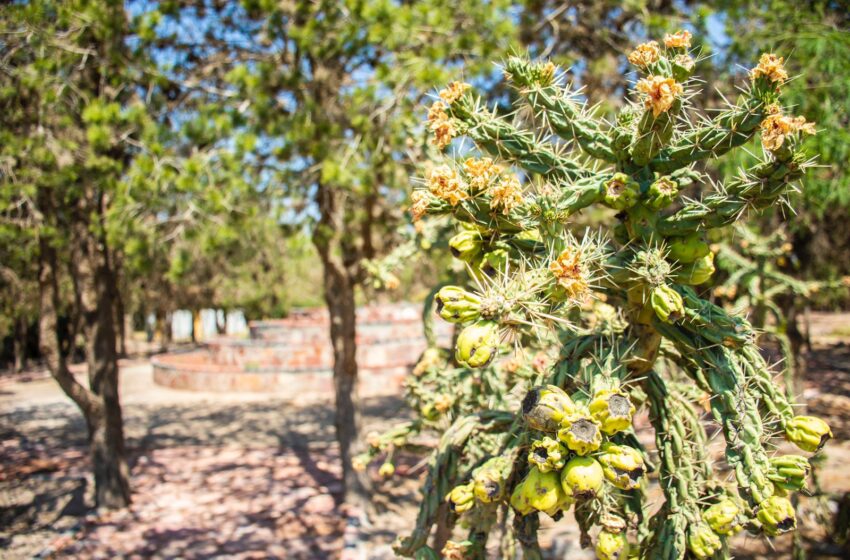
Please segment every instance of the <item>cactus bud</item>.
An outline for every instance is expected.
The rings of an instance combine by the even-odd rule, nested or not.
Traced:
[[[643,459],[639,451],[628,446],[606,442],[602,447],[597,459],[602,464],[604,477],[615,486],[624,490],[630,490],[638,487],[645,472],[645,467]]]
[[[783,490],[789,490],[798,491],[806,488],[806,480],[811,471],[811,467],[807,458],[799,455],[785,455],[770,458],[770,470],[768,476],[775,486]]]
[[[668,255],[670,259],[676,260],[683,264],[692,263],[697,260],[706,256],[710,253],[710,247],[702,238],[701,234],[697,233],[685,237],[677,238],[670,243]]]
[[[796,521],[795,512],[792,504],[787,498],[776,496],[772,496],[764,501],[758,506],[756,516],[766,534],[770,536],[776,536],[782,533],[796,529]]]
[[[474,294],[456,286],[445,286],[439,291],[435,297],[435,301],[440,317],[449,322],[454,323],[463,323],[477,320],[480,313],[480,298]]]
[[[559,480],[558,472],[541,473],[536,467],[532,467],[527,475],[515,488],[511,498],[511,506],[523,516],[535,510],[544,512],[551,516],[555,516],[560,510],[571,503],[569,499],[564,493]]]
[[[531,388],[522,402],[522,412],[525,421],[530,428],[549,433],[557,432],[563,419],[576,411],[576,406],[565,392],[557,386],[549,385]]]
[[[797,416],[788,421],[786,428],[786,439],[795,444],[799,448],[808,452],[816,452],[820,450],[833,435],[827,423],[819,418],[810,416]]]
[[[508,478],[511,468],[511,462],[507,457],[499,456],[490,459],[479,467],[473,473],[473,492],[475,497],[483,503],[491,503],[501,500],[504,496]]]
[[[709,252],[708,254],[687,265],[676,271],[674,278],[679,282],[690,285],[699,285],[705,283],[711,278],[715,271],[714,260],[714,252]]]
[[[379,469],[379,475],[386,478],[391,477],[395,472],[395,466],[390,462],[384,462]]]
[[[650,185],[647,195],[646,205],[652,209],[659,210],[667,206],[673,202],[679,191],[677,183],[668,177],[664,176],[659,178]]]
[[[561,421],[561,427],[558,431],[558,438],[571,450],[575,452],[579,455],[585,455],[598,449],[600,446],[602,439],[599,423],[596,420],[585,413],[580,412],[566,417]]]
[[[454,235],[449,241],[450,250],[453,256],[465,262],[472,262],[478,257],[482,250],[483,242],[480,232],[472,230],[467,230]]]
[[[666,285],[661,285],[654,288],[651,293],[650,302],[655,313],[660,320],[671,324],[681,318],[684,313],[684,309],[682,297],[673,289]]]
[[[568,453],[567,449],[559,442],[548,436],[532,442],[528,455],[528,462],[542,472],[559,471],[564,467]]]
[[[595,393],[588,406],[590,413],[599,424],[602,431],[609,436],[627,429],[631,426],[632,417],[636,410],[627,394],[619,390],[603,389]]]
[[[464,328],[459,335],[457,340],[455,357],[458,363],[468,368],[479,368],[484,367],[490,363],[496,355],[499,342],[499,328],[497,323],[486,321],[481,321]]]
[[[598,534],[595,549],[598,560],[624,560],[628,558],[629,550],[629,544],[625,533],[616,533],[603,530]]]
[[[590,457],[574,457],[565,466],[560,475],[560,481],[566,495],[576,500],[588,500],[596,497],[604,482],[604,476],[602,466],[594,459]]]
[[[689,525],[687,541],[688,543],[688,548],[695,557],[701,559],[710,558],[723,546],[719,536],[705,523],[697,523]]]
[[[474,504],[474,495],[473,490],[475,482],[471,481],[469,483],[456,486],[447,495],[446,499],[452,512],[459,514],[463,513],[471,509]]]
[[[737,504],[732,499],[724,498],[719,502],[711,506],[704,511],[702,515],[703,520],[709,525],[714,532],[720,535],[733,535],[742,529],[742,525],[739,518],[741,511]]]
[[[603,199],[606,205],[614,209],[622,211],[632,207],[637,201],[639,193],[639,184],[624,173],[616,173],[612,178],[604,183],[604,188]]]

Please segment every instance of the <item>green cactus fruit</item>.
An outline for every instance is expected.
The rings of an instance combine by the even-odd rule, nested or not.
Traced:
[[[479,270],[488,276],[493,278],[499,271],[504,271],[509,259],[509,254],[507,250],[503,249],[495,249],[484,254],[480,263],[478,266]]]
[[[669,323],[673,323],[680,319],[684,313],[683,299],[680,294],[670,287],[666,285],[660,285],[653,289],[650,296],[650,303],[657,317],[662,321]]]
[[[796,416],[787,422],[785,431],[787,440],[791,442],[801,449],[808,452],[816,452],[820,450],[832,436],[831,430],[828,424],[820,418],[809,416]]]
[[[585,412],[578,412],[564,418],[561,423],[561,427],[557,433],[558,437],[569,449],[582,456],[597,450],[600,446],[602,441],[602,437],[599,424],[595,419]]]
[[[481,301],[479,297],[457,286],[444,286],[435,297],[436,309],[441,318],[451,323],[464,323],[474,321],[479,318]]]
[[[560,481],[566,495],[576,500],[585,500],[594,499],[604,484],[604,474],[601,464],[591,457],[579,457],[571,458],[560,474]]]
[[[438,420],[441,416],[440,411],[435,407],[433,403],[429,403],[420,407],[420,414],[425,420],[434,421]]]
[[[497,355],[499,341],[499,326],[496,322],[480,321],[464,328],[457,338],[455,356],[456,360],[460,365],[471,368],[479,368],[487,366]]]
[[[571,503],[561,487],[558,472],[541,473],[536,467],[531,467],[528,474],[515,488],[510,501],[513,508],[523,516],[536,510],[546,513],[551,516],[556,516],[559,511]]]
[[[811,470],[811,466],[807,458],[799,455],[785,455],[770,458],[770,470],[768,476],[775,486],[785,491],[798,491],[806,488],[806,480],[809,475]]]
[[[704,523],[691,524],[688,528],[688,536],[687,538],[688,548],[695,557],[701,559],[710,558],[723,546],[720,537],[712,530],[710,526]]]
[[[499,501],[503,499],[507,485],[507,480],[510,474],[512,465],[511,460],[507,457],[500,456],[492,458],[473,471],[473,492],[475,497],[482,503],[490,503]]]
[[[651,184],[647,192],[645,205],[654,210],[659,210],[666,207],[673,202],[678,194],[679,190],[678,184],[668,176],[662,176]]]
[[[714,260],[714,253],[710,251],[707,255],[681,268],[674,273],[674,279],[679,282],[689,285],[699,285],[705,283],[711,278],[715,271]]]
[[[627,394],[617,389],[604,389],[596,392],[590,402],[588,408],[591,415],[599,424],[602,431],[609,436],[628,429],[631,425],[632,417],[636,410]]]
[[[465,230],[453,236],[449,241],[449,247],[451,252],[454,257],[465,262],[471,263],[481,254],[483,247],[483,240],[480,232],[472,230]]]
[[[596,457],[602,466],[605,477],[612,485],[624,490],[636,489],[640,484],[645,473],[645,464],[639,451],[626,445],[617,445],[607,441],[601,447],[601,451]]]
[[[569,453],[565,447],[559,442],[553,438],[547,436],[532,442],[528,455],[528,460],[529,464],[536,467],[543,473],[561,470],[564,466]]]
[[[473,507],[475,502],[473,489],[475,483],[471,481],[466,484],[455,486],[446,497],[446,499],[452,512],[459,514],[463,513],[469,510]]]
[[[681,263],[685,264],[692,263],[706,256],[710,253],[710,246],[703,239],[702,235],[698,233],[684,237],[673,239],[669,246],[668,257]]]
[[[707,523],[716,534],[726,536],[735,534],[742,529],[741,516],[742,512],[734,500],[725,498],[720,501],[707,508],[702,515],[703,521]]]
[[[595,550],[598,560],[626,560],[629,556],[629,544],[625,533],[617,533],[604,530],[597,535]]]
[[[796,518],[794,508],[790,501],[786,498],[777,496],[772,496],[758,505],[756,516],[761,525],[764,532],[770,536],[775,536],[796,529]]]
[[[565,392],[557,386],[548,385],[533,388],[529,390],[522,402],[522,414],[527,425],[532,429],[550,433],[556,433],[563,419],[576,412],[576,406]]]
[[[606,205],[614,209],[622,211],[632,207],[637,202],[640,188],[638,183],[623,173],[615,173],[613,177],[604,183],[604,190],[603,199]]]

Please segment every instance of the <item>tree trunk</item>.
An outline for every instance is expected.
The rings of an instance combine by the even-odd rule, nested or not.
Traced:
[[[102,405],[86,417],[94,474],[97,507],[111,509],[126,507],[130,502],[129,471],[127,464],[123,428],[123,419],[119,396],[119,375],[115,320],[117,289],[117,278],[112,266],[110,251],[104,234],[93,233],[90,223],[91,215],[102,219],[102,198],[95,192],[90,191],[86,199],[82,200],[73,215],[72,269],[77,277],[78,301],[83,321],[89,388]],[[102,224],[98,224],[98,231],[103,231]]]
[[[28,321],[22,317],[18,317],[15,324],[13,342],[14,364],[14,373],[21,373],[27,366],[28,354]]]
[[[325,278],[325,297],[330,315],[330,334],[334,358],[334,380],[336,411],[335,424],[343,468],[344,492],[346,503],[365,507],[366,490],[359,475],[352,467],[352,459],[358,449],[360,423],[358,387],[358,366],[356,360],[356,313],[354,287],[348,278],[330,265],[326,265]]]
[[[117,365],[114,349],[115,342],[114,331],[108,328],[111,323],[112,311],[108,298],[98,309],[110,318],[105,329],[97,325],[87,333],[87,358],[89,362],[89,379],[91,389],[87,389],[76,380],[68,368],[65,356],[61,350],[57,311],[60,300],[58,281],[58,260],[55,250],[47,239],[41,238],[40,243],[40,262],[39,279],[40,289],[39,338],[40,350],[46,361],[51,374],[66,394],[80,409],[88,425],[90,449],[94,471],[97,507],[120,508],[129,505],[130,498],[128,470],[124,454],[123,429],[117,391]],[[112,347],[112,360],[108,359],[110,343]],[[85,294],[87,299],[96,294]]]
[[[115,296],[114,323],[117,327],[117,351],[119,356],[123,358],[127,357],[126,334],[126,323],[124,299],[122,292],[118,286],[115,286]],[[117,279],[118,274],[116,270],[114,275]]]
[[[216,311],[216,330],[218,335],[227,335],[227,324],[228,322],[227,317],[227,309],[221,309],[222,320],[220,322]]]
[[[356,279],[344,257],[345,249],[342,244],[343,210],[334,189],[320,184],[317,194],[321,218],[313,235],[313,240],[323,264],[323,279],[325,298],[330,318],[330,338],[333,349],[333,374],[335,393],[335,425],[343,472],[343,495],[345,503],[360,511],[354,515],[363,514],[368,507],[369,486],[368,479],[353,468],[352,460],[359,450],[360,410],[358,392],[358,367],[356,359]]]

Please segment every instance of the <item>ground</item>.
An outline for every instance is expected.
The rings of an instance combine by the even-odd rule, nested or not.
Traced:
[[[100,516],[90,510],[91,486],[82,417],[50,380],[37,372],[24,378],[0,379],[0,558],[261,558],[322,559],[340,556],[343,528],[339,520],[339,472],[333,440],[333,407],[325,395],[306,395],[296,403],[271,395],[212,394],[175,391],[153,385],[149,363],[141,360],[122,363],[121,380],[134,495],[130,510]],[[829,335],[849,316],[813,320],[814,350],[808,357],[810,371],[805,394],[813,413],[827,415],[836,433],[820,475],[824,490],[835,497],[850,491],[850,397],[850,344]],[[411,524],[417,505],[416,488],[425,469],[411,457],[390,481],[378,481],[379,511],[371,527],[362,528],[363,550],[368,558],[393,558],[389,544]],[[404,404],[397,395],[365,398],[365,425],[376,430],[405,416]],[[575,528],[563,521],[556,526],[546,522],[543,537],[553,558],[586,558],[577,549]],[[812,507],[804,532],[813,559],[842,557],[827,537],[829,529],[824,518],[815,516],[824,509]],[[764,541],[742,537],[735,544],[738,558],[790,558],[790,538],[779,539],[773,552]]]

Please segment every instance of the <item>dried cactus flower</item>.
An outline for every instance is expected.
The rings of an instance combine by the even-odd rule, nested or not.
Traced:
[[[763,53],[760,58],[758,65],[750,71],[750,75],[753,82],[762,76],[772,82],[782,83],[788,80],[788,74],[784,67],[784,58],[771,53]]]
[[[672,34],[665,35],[664,42],[665,47],[676,49],[687,49],[691,47],[691,40],[692,36],[690,32],[686,30],[680,30]]]
[[[640,67],[646,67],[658,61],[660,56],[660,49],[658,44],[655,40],[638,45],[628,56],[628,61],[635,66]]]
[[[651,109],[654,116],[657,117],[662,113],[667,112],[672,107],[673,103],[683,92],[683,86],[671,78],[656,75],[641,79],[636,86],[636,90],[646,95],[645,103],[646,107]]]

